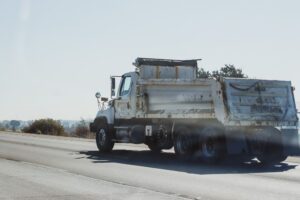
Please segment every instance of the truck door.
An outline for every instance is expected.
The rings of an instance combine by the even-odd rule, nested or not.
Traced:
[[[117,99],[115,101],[115,117],[120,119],[126,119],[131,118],[133,113],[132,106],[132,102],[131,102],[133,90],[133,85],[132,76],[128,75],[124,75],[121,81]]]

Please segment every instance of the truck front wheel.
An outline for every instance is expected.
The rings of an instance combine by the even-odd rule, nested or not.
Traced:
[[[108,126],[105,124],[101,124],[98,128],[98,130],[96,134],[96,142],[99,152],[109,152],[113,149],[114,143],[112,140],[112,136],[111,135],[109,132]]]

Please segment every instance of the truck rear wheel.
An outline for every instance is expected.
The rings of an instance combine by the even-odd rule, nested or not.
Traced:
[[[113,149],[114,143],[112,140],[112,137],[110,133],[109,132],[108,125],[103,123],[98,128],[98,130],[96,134],[96,142],[99,152],[109,152]]]
[[[193,145],[194,143],[193,138],[190,132],[190,130],[185,127],[180,127],[175,131],[174,146],[175,154],[181,158],[189,158],[193,153]]]
[[[201,132],[201,140],[200,138],[201,146],[201,150],[202,154],[201,159],[206,163],[215,163],[220,161],[225,157],[226,153],[226,146],[225,137],[223,134],[222,129],[211,127],[206,127],[208,128],[204,128]]]
[[[277,164],[285,160],[288,156],[284,155],[282,140],[281,133],[278,129],[271,127],[269,127],[262,130],[258,133],[260,137],[259,143],[260,144],[256,145],[259,149],[255,151],[257,151],[257,158],[262,164],[266,165],[270,165]]]
[[[161,126],[159,130],[155,133],[154,137],[152,138],[147,142],[146,143],[151,151],[157,153],[162,151],[160,150],[167,149],[171,149],[173,146],[173,142],[171,134],[162,126]]]
[[[149,148],[153,153],[160,153],[163,148],[162,147],[159,143],[152,141],[154,142],[148,142],[147,145]]]

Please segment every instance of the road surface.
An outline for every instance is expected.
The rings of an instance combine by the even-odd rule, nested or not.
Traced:
[[[110,199],[114,200],[135,199],[218,199],[224,200],[259,199],[265,200],[274,199],[300,199],[300,158],[294,157],[290,158],[282,165],[270,167],[263,167],[256,162],[240,164],[236,163],[224,163],[220,165],[206,165],[197,161],[191,161],[185,162],[177,160],[172,152],[168,151],[158,155],[152,154],[144,145],[117,144],[111,154],[101,154],[97,152],[94,140],[49,136],[4,132],[0,132],[0,199],[44,199]]]

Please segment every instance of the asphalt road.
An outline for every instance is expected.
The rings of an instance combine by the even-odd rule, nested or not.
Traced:
[[[152,154],[144,145],[117,144],[111,154],[98,154],[94,141],[83,139],[0,132],[0,199],[105,199],[208,199],[226,199],[231,200],[252,199],[261,199],[265,200],[274,199],[300,199],[300,158],[294,157],[290,158],[280,166],[264,167],[254,161],[250,163],[227,162],[217,165],[206,165],[195,160],[183,162],[178,160],[171,151],[156,155]]]

